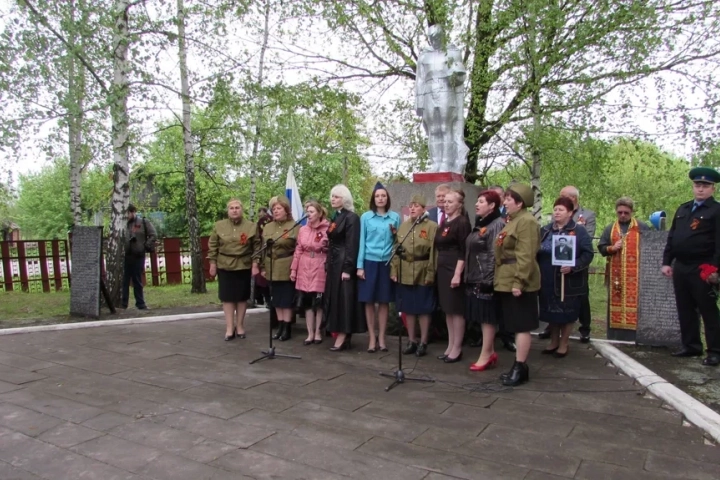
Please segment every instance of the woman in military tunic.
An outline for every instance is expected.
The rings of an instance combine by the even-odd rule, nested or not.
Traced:
[[[407,355],[415,353],[419,357],[426,355],[431,315],[435,307],[435,294],[433,285],[435,280],[436,266],[436,256],[434,241],[438,225],[425,217],[426,198],[419,194],[412,197],[410,203],[410,218],[400,225],[396,237],[395,250],[402,242],[402,249],[399,255],[395,255],[391,263],[391,280],[397,283],[396,296],[396,309],[406,314],[406,319],[409,342],[403,353]],[[415,335],[415,318],[419,318],[421,334],[419,344]]]
[[[290,277],[291,269],[298,231],[291,213],[290,201],[284,196],[278,196],[271,199],[269,205],[274,219],[264,227],[262,235],[262,246],[266,246],[269,239],[272,245],[266,249],[260,263],[261,275],[270,281],[271,301],[276,312],[279,323],[279,328],[273,338],[285,341],[291,339],[291,322],[293,318],[293,311],[295,292],[295,286]]]
[[[211,278],[217,275],[219,286],[219,298],[222,303],[226,322],[226,329],[225,340],[229,341],[237,337],[245,339],[244,319],[251,288],[251,266],[253,274],[257,272],[259,266],[252,259],[252,254],[259,249],[259,239],[256,233],[256,224],[243,218],[243,207],[241,201],[237,199],[231,199],[227,204],[229,218],[217,222],[209,239],[208,259],[210,264],[209,273]]]
[[[360,231],[360,219],[354,212],[353,199],[347,187],[343,185],[337,185],[331,190],[330,201],[333,212],[327,232],[328,241],[327,274],[325,288],[327,331],[336,334],[335,343],[329,350],[338,352],[349,348],[351,335],[355,333],[365,333],[367,329],[361,306],[357,298],[357,260],[359,251]]]
[[[507,331],[515,333],[516,345],[516,360],[509,372],[501,376],[502,383],[507,386],[521,385],[529,380],[529,369],[526,362],[529,353],[531,342],[530,332],[539,327],[538,294],[540,287],[540,270],[536,258],[540,241],[540,226],[528,209],[534,202],[534,195],[531,188],[527,185],[516,183],[509,187],[505,194],[504,205],[508,214],[507,223],[496,239],[494,248],[495,258],[495,266],[494,289],[500,301],[504,324]]]

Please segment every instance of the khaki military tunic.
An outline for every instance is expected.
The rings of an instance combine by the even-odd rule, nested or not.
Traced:
[[[274,240],[272,248],[265,251],[261,258],[260,265],[261,270],[265,270],[267,279],[271,281],[290,281],[290,272],[299,228],[293,220],[287,220],[283,222],[272,221],[265,226],[262,233],[262,245],[263,247],[268,239]],[[270,278],[270,260],[269,255],[272,255],[273,261],[272,270],[272,278]]]
[[[402,262],[402,278],[398,278],[398,283],[405,285],[429,285],[434,283],[437,263],[437,256],[434,246],[434,240],[438,226],[435,222],[425,218],[421,223],[416,226],[412,234],[403,243],[404,253],[399,257],[395,255],[391,263],[391,277],[397,277],[400,270],[400,262]],[[401,243],[409,233],[415,220],[408,219],[400,225],[395,240],[395,247]]]
[[[540,270],[536,258],[540,245],[540,226],[531,213],[525,208],[518,212],[508,215],[509,221],[494,241],[495,265],[494,290],[500,292],[511,292],[513,288],[526,292],[534,292],[540,290]]]
[[[236,222],[227,219],[216,222],[212,233],[209,239],[208,261],[216,264],[218,269],[233,271],[238,270],[250,269],[253,263],[252,256],[259,248],[259,239],[255,223],[243,218]]]

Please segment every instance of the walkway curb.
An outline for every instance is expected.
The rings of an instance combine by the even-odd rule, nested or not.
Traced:
[[[706,432],[716,442],[720,443],[720,415],[699,401],[664,379],[612,345],[604,342],[597,342],[593,340],[592,345],[598,353],[618,367],[627,375],[632,378],[658,398],[682,414],[684,418]]]
[[[38,326],[0,329],[0,336],[35,332],[52,331],[72,330],[76,329],[87,328],[157,323],[217,317],[222,317],[223,311],[216,311],[214,312],[207,312],[188,314],[153,316],[142,317],[112,320],[81,322]],[[247,310],[246,314],[256,314],[269,312],[267,308],[253,308]]]

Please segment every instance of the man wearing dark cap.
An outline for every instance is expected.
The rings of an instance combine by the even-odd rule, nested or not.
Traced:
[[[700,335],[699,313],[704,323],[707,351],[707,355],[702,364],[708,366],[716,366],[720,364],[720,315],[717,304],[717,295],[711,282],[717,282],[717,274],[706,280],[701,279],[701,267],[709,266],[717,268],[720,264],[720,204],[713,197],[716,182],[720,182],[720,173],[711,168],[697,167],[690,170],[689,176],[693,183],[694,200],[681,205],[673,218],[663,258],[662,274],[667,277],[672,277],[681,330],[682,348],[672,354],[677,357],[703,356],[703,346]]]
[[[148,310],[144,297],[142,281],[145,264],[145,252],[154,250],[156,239],[156,231],[152,223],[143,218],[137,216],[137,208],[131,203],[127,210],[127,241],[125,250],[123,286],[122,291],[121,308],[127,309],[129,301],[129,287],[132,282],[136,306],[140,310]]]

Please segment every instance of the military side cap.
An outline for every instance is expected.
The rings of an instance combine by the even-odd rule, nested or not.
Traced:
[[[508,187],[508,190],[511,190],[517,193],[521,198],[526,208],[532,206],[534,202],[534,195],[530,186],[520,183],[515,183]]]
[[[420,205],[423,207],[425,207],[427,203],[425,196],[424,196],[420,194],[417,194],[413,195],[410,201],[410,204],[415,203]]]
[[[716,170],[712,168],[706,167],[696,167],[691,169],[689,173],[689,178],[694,182],[699,182],[715,184],[716,183],[720,183],[720,173]]]
[[[386,189],[380,181],[377,181],[377,182],[373,189],[373,192],[381,189],[384,190]]]

